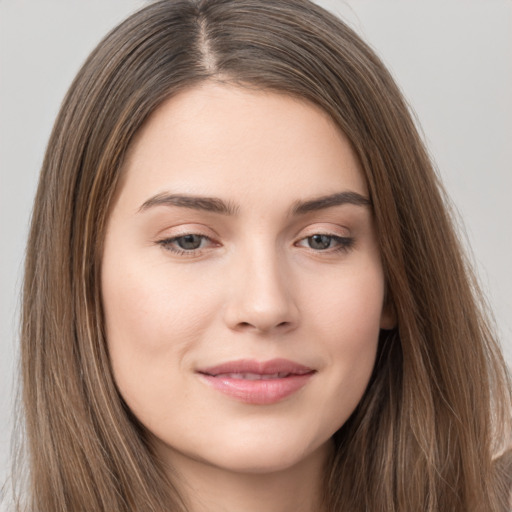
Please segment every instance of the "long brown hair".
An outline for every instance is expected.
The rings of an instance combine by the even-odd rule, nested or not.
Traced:
[[[111,32],[92,53],[73,82],[56,121],[41,172],[27,252],[22,321],[22,364],[24,423],[29,480],[24,496],[29,511],[75,512],[182,511],[186,508],[150,447],[144,429],[124,404],[114,383],[106,345],[99,278],[105,226],[127,148],[144,121],[167,97],[208,79],[290,94],[320,106],[331,116],[352,143],[364,170],[373,206],[390,303],[396,312],[398,328],[381,334],[378,358],[367,392],[352,416],[335,435],[336,452],[325,477],[326,511],[440,512],[503,511],[507,509],[507,452],[511,436],[511,384],[498,345],[487,323],[482,298],[454,233],[442,189],[400,92],[380,60],[342,21],[307,0],[161,0],[139,11]]]

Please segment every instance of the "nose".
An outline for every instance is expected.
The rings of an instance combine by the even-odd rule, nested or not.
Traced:
[[[271,250],[243,257],[232,268],[229,277],[231,283],[228,287],[229,295],[224,311],[225,321],[229,328],[236,331],[244,331],[262,333],[283,333],[291,331],[297,327],[299,320],[299,310],[296,302],[297,298],[293,292],[293,284],[287,277],[283,263],[279,261],[278,255]]]

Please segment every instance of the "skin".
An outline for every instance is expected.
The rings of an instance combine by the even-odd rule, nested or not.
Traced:
[[[384,281],[370,205],[344,204],[292,213],[298,203],[348,191],[369,197],[360,166],[348,141],[325,113],[311,104],[280,94],[207,83],[174,96],[158,108],[133,141],[123,169],[123,178],[108,224],[102,267],[102,289],[108,341],[115,380],[126,403],[149,432],[156,450],[176,479],[192,511],[319,511],[323,468],[331,450],[331,437],[349,417],[363,395],[373,368],[380,329],[393,327],[393,317],[384,307]],[[239,359],[264,360],[286,358],[315,370],[302,389],[273,404],[250,404],[217,391],[202,380],[197,369]],[[229,213],[161,202],[162,193],[222,199],[233,211]],[[179,247],[191,233],[200,247],[189,251]],[[315,234],[327,235],[320,249]]]

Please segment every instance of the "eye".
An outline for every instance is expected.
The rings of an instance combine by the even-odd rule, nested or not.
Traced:
[[[354,239],[349,237],[342,237],[334,235],[324,234],[315,234],[301,240],[296,245],[309,248],[315,251],[344,250],[348,250],[353,245]]]
[[[158,241],[158,244],[165,248],[165,249],[179,254],[183,254],[187,253],[192,254],[213,244],[212,240],[208,237],[204,235],[194,234],[190,233]]]
[[[187,235],[181,236],[174,239],[174,241],[181,249],[186,250],[195,250],[201,247],[203,243],[205,237],[199,235],[193,234],[189,234]]]
[[[326,235],[318,234],[307,238],[307,242],[310,248],[317,250],[324,250],[330,248],[334,241],[333,237]]]

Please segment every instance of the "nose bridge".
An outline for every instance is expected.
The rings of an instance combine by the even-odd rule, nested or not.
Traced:
[[[226,320],[230,327],[236,329],[252,329],[263,332],[278,328],[284,330],[293,328],[298,320],[298,309],[293,295],[287,267],[286,258],[278,251],[275,242],[261,240],[252,240],[245,250],[236,255],[232,270],[230,293],[226,310]]]

